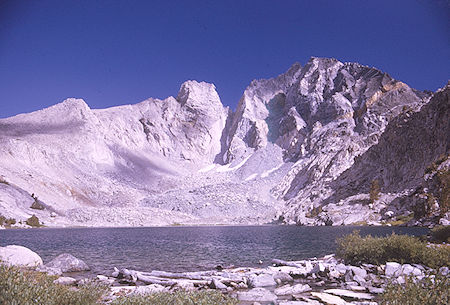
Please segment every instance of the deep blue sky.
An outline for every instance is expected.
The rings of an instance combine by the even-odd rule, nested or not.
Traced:
[[[285,71],[296,61],[304,65],[311,56],[333,57],[343,61],[353,61],[378,68],[417,89],[435,90],[445,85],[449,77],[450,65],[450,4],[447,0],[329,1],[168,1],[128,1],[0,0],[0,118],[37,110],[57,103],[68,97],[82,97],[92,108],[102,108],[115,105],[137,103],[149,97],[165,98],[170,95],[176,95],[182,82],[192,79],[214,83],[224,104],[235,108],[243,91],[252,79],[273,77]]]

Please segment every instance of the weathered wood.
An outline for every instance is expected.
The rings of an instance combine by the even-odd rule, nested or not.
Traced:
[[[177,273],[161,271],[154,270],[149,273],[146,273],[146,275],[154,276],[158,277],[167,278],[181,278],[195,280],[204,280],[207,278],[211,278],[206,276],[205,276],[194,273]]]
[[[281,266],[287,266],[299,268],[304,268],[304,266],[302,266],[294,262],[291,262],[278,259],[274,259],[273,258],[272,263]]]

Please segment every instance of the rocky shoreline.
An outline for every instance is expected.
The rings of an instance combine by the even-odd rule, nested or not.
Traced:
[[[358,266],[345,264],[333,254],[318,258],[296,261],[285,261],[274,259],[271,266],[256,268],[238,268],[217,266],[215,270],[177,273],[153,270],[149,272],[116,268],[109,274],[100,274],[93,278],[76,279],[69,276],[75,272],[81,272],[91,270],[83,261],[67,253],[61,255],[44,265],[40,256],[25,247],[17,246],[0,247],[0,259],[8,264],[27,268],[53,275],[59,276],[54,282],[62,285],[79,286],[89,283],[99,283],[109,286],[109,294],[105,300],[106,304],[120,296],[161,292],[173,292],[179,290],[191,291],[209,289],[215,289],[238,299],[240,305],[261,304],[293,305],[314,304],[377,304],[388,283],[403,284],[411,277],[418,280],[437,273],[449,277],[449,267],[441,267],[438,271],[419,264],[401,264],[394,262],[388,262],[383,265],[362,264]]]

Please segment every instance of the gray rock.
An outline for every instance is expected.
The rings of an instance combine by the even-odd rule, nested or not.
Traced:
[[[385,275],[388,277],[392,277],[397,276],[401,274],[402,267],[401,264],[394,262],[387,262],[385,266]]]
[[[307,284],[297,284],[292,286],[290,285],[286,285],[275,289],[274,292],[277,295],[293,295],[298,294],[312,290],[310,286]]]
[[[227,286],[225,285],[219,280],[215,278],[213,278],[211,282],[210,287],[214,289],[227,289]]]
[[[362,268],[354,266],[349,266],[349,268],[353,273],[354,275],[358,275],[359,277],[364,278],[367,276],[367,271]]]
[[[373,299],[373,296],[367,293],[350,291],[351,290],[337,289],[327,289],[323,291],[326,293],[330,293],[339,296],[346,297],[354,299],[358,299],[369,300]]]
[[[270,274],[261,274],[259,275],[251,275],[248,279],[248,286],[251,288],[261,287],[276,286],[277,283],[275,282],[274,277]]]
[[[346,301],[339,297],[331,294],[326,293],[312,292],[311,291],[311,295],[319,299],[323,302],[327,304],[342,305],[348,305],[348,303]]]
[[[62,272],[72,272],[89,271],[90,269],[88,265],[83,261],[67,253],[65,253],[58,256],[51,261],[45,265],[46,267],[57,268],[61,269]]]
[[[320,305],[322,304],[318,302],[313,300],[309,300],[311,301],[281,301],[277,304],[282,305]]]
[[[42,265],[38,267],[37,266],[36,271],[47,273],[49,275],[62,275],[62,270],[60,268],[48,267],[44,265]]]
[[[403,264],[401,270],[401,274],[409,276],[419,276],[423,275],[422,270],[416,267],[414,267],[408,264]]]
[[[264,288],[253,288],[252,290],[239,292],[237,293],[237,297],[239,301],[268,302],[274,302],[277,300],[277,296],[268,290]]]
[[[4,247],[0,247],[0,261],[2,261],[9,265],[22,267],[33,268],[40,266],[43,264],[41,257],[36,253],[29,249],[25,247],[16,245],[11,245]]]
[[[320,262],[319,262],[315,264],[311,272],[312,273],[316,274],[317,273],[321,273],[325,272],[326,268],[326,266]]]
[[[151,294],[159,292],[167,291],[167,290],[164,286],[157,284],[149,284],[151,285],[138,286],[134,289],[133,294],[144,295]]]
[[[77,281],[75,278],[69,277],[60,277],[52,282],[62,285],[75,285]]]
[[[358,275],[356,275],[353,277],[354,281],[355,281],[361,285],[363,286],[366,285],[366,281],[365,278],[362,277]]]
[[[439,269],[439,274],[441,274],[445,276],[447,276],[449,273],[449,268],[447,267],[442,267],[440,268]]]
[[[348,269],[347,266],[341,263],[340,263],[338,264],[337,264],[335,268],[336,268],[336,270],[342,274],[345,274],[346,273]]]
[[[277,272],[273,274],[273,277],[275,281],[279,281],[278,280],[282,283],[293,282],[294,280],[288,273],[282,272]]]
[[[370,293],[376,294],[380,294],[384,292],[384,288],[380,288],[369,286],[368,289]]]

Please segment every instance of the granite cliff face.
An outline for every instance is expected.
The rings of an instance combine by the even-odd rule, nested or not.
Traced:
[[[376,69],[353,63],[342,63],[334,59],[311,58],[305,66],[296,63],[285,73],[273,79],[253,81],[245,91],[234,113],[223,106],[213,84],[188,81],[182,84],[178,95],[164,100],[149,99],[137,104],[98,110],[90,109],[83,100],[71,99],[43,110],[0,120],[0,214],[24,220],[34,213],[48,225],[75,225],[100,226],[229,223],[265,223],[273,221],[306,225],[343,224],[386,221],[411,212],[414,208],[406,198],[423,194],[418,189],[423,183],[424,170],[435,160],[449,152],[448,99],[448,85],[433,96],[413,89]],[[380,186],[379,199],[369,200],[369,190],[375,179]],[[31,209],[33,192],[44,206],[44,210]],[[440,162],[440,170],[445,172],[447,162]],[[439,208],[439,218],[449,219]]]

